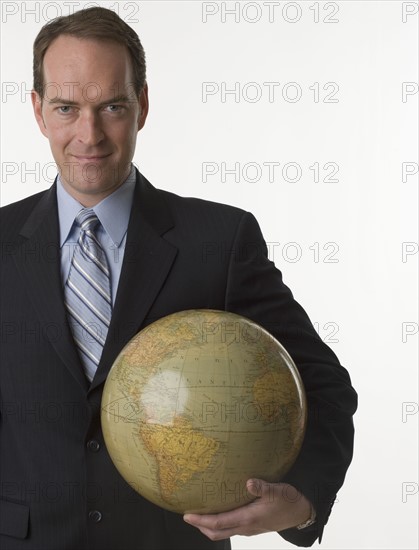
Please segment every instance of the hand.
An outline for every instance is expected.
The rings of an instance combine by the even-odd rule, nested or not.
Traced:
[[[311,514],[311,504],[295,487],[284,483],[271,483],[258,479],[251,479],[247,481],[246,488],[249,494],[258,497],[250,503],[234,510],[222,513],[201,515],[197,514],[184,514],[184,521],[196,527],[211,540],[220,540],[236,535],[248,536],[273,531],[279,531],[297,526],[307,520]]]

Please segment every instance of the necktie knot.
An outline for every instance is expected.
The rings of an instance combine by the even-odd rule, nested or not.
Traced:
[[[76,224],[80,227],[82,232],[92,231],[100,221],[92,209],[82,209],[77,215],[75,220]]]

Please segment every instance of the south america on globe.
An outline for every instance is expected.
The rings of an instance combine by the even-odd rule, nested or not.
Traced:
[[[130,486],[148,500],[167,510],[179,513],[216,513],[231,510],[255,499],[246,490],[246,481],[252,477],[272,482],[280,481],[297,457],[304,435],[306,420],[306,403],[303,385],[295,365],[283,346],[262,327],[248,319],[230,312],[203,309],[177,312],[154,322],[137,334],[121,351],[107,377],[102,398],[101,420],[105,443],[114,465]]]

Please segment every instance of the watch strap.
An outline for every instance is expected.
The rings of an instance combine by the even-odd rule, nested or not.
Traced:
[[[311,513],[309,519],[298,525],[296,527],[297,530],[301,530],[306,528],[314,524],[316,520],[316,511],[311,503],[310,502],[311,509]]]

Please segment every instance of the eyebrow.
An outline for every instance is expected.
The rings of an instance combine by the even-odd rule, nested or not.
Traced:
[[[121,94],[110,99],[102,102],[98,105],[101,106],[118,103],[128,103],[133,101],[126,95]],[[78,102],[72,100],[61,98],[45,99],[50,104],[60,104],[72,106],[75,106],[79,104]]]

